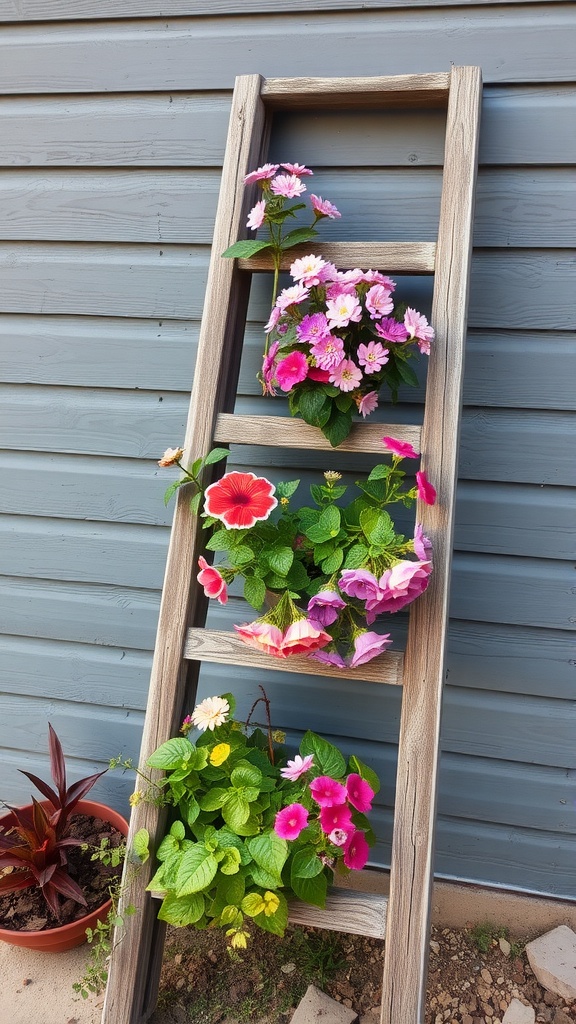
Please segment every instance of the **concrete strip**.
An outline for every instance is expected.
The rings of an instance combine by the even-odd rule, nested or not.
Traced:
[[[33,1020],[47,1024],[100,1024],[102,1012],[103,997],[92,996],[85,1000],[73,992],[72,985],[81,979],[84,973],[90,949],[86,944],[69,951],[58,953],[44,953],[28,950],[0,941],[0,1018],[8,1024],[30,1024]]]

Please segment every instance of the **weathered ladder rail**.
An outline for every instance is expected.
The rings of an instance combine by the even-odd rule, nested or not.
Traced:
[[[282,443],[303,449],[327,447],[322,436],[302,422],[273,417],[232,417],[234,403],[251,273],[270,267],[265,257],[242,261],[221,260],[220,253],[244,234],[250,201],[242,183],[246,173],[266,158],[272,111],[279,108],[447,106],[445,161],[437,243],[345,243],[316,246],[316,250],[345,269],[365,264],[394,273],[434,274],[432,321],[437,332],[429,367],[423,427],[394,426],[394,434],[422,449],[424,467],[439,491],[436,506],[418,508],[418,517],[434,544],[434,571],[428,591],[412,606],[405,655],[389,653],[363,667],[362,679],[403,686],[389,898],[334,890],[327,913],[293,903],[290,920],[390,938],[385,956],[381,1023],[386,1024],[422,1024],[428,948],[440,718],[448,608],[455,490],[481,94],[480,68],[455,66],[449,73],[354,79],[267,79],[251,75],[236,79],[185,443],[188,456],[205,456],[216,440],[271,445],[280,427]],[[206,602],[194,576],[202,540],[185,495],[179,491],[168,554],[140,761],[177,730],[187,694],[193,701],[201,658],[225,664],[264,665],[259,654],[241,646],[231,633],[204,629]],[[139,911],[126,919],[126,932],[113,951],[102,1024],[144,1024],[155,1007],[162,959],[165,926],[157,921],[154,897],[145,891],[154,865],[147,864],[137,871],[127,867],[124,904],[134,903]],[[341,448],[348,451],[378,452],[384,428],[360,423]],[[156,836],[163,825],[162,812],[144,802],[133,808],[129,840],[143,826]],[[310,672],[309,661],[293,658],[290,668]],[[316,664],[314,675],[331,675]]]

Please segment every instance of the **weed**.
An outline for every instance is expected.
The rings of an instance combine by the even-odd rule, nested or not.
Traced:
[[[294,959],[302,974],[307,981],[313,981],[322,988],[327,981],[331,980],[344,965],[346,960],[343,948],[341,936],[337,933],[331,932],[326,933],[310,932],[297,928],[294,932],[293,938],[294,948]]]
[[[489,921],[476,925],[471,931],[470,936],[479,951],[486,954],[494,943],[499,939],[504,937],[510,944],[510,957],[515,958],[521,956],[524,949],[524,943],[518,941],[514,942],[510,941],[508,928],[502,926],[498,926]]]

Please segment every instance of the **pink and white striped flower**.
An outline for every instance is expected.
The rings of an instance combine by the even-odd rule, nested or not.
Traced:
[[[362,308],[356,295],[350,295],[341,293],[333,299],[328,300],[326,304],[327,308],[326,312],[328,324],[331,329],[345,327],[351,322],[359,322],[362,318]]]

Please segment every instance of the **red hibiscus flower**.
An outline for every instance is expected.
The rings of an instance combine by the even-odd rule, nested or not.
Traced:
[[[258,520],[266,520],[278,503],[274,495],[274,485],[265,478],[256,477],[253,473],[243,473],[234,471],[224,475],[221,480],[209,486],[206,491],[205,511],[208,515],[221,520],[228,529],[245,529],[253,527]]]

